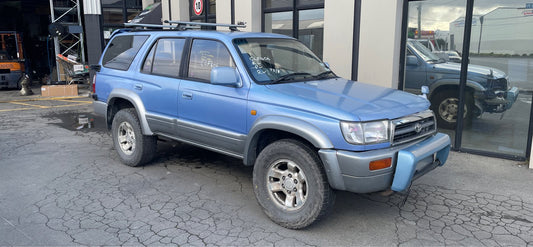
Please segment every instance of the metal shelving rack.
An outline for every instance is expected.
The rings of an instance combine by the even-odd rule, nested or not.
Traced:
[[[81,28],[81,32],[77,34],[76,33],[66,32],[54,38],[55,58],[59,54],[66,56],[70,54],[74,54],[79,58],[81,63],[85,62],[84,40],[83,33],[81,9],[80,0],[49,0],[50,6],[51,22],[52,24],[57,23],[68,27],[75,26]],[[60,72],[58,68],[58,77],[60,79]],[[56,61],[56,68],[59,67]]]

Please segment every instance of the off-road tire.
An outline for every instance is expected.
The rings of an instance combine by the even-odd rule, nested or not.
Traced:
[[[444,90],[436,93],[431,100],[431,108],[434,112],[437,120],[438,127],[445,129],[455,129],[457,125],[457,113],[459,102],[459,92],[455,90]],[[465,109],[464,120],[463,122],[465,127],[471,126],[473,117],[474,106],[474,102],[473,97],[471,93],[465,92]],[[455,111],[455,114],[452,113]]]
[[[276,223],[284,227],[292,229],[300,229],[306,227],[327,214],[334,204],[335,196],[334,192],[329,185],[325,171],[321,161],[316,151],[302,143],[296,140],[290,139],[283,139],[274,142],[265,147],[261,152],[256,160],[253,172],[253,183],[255,195],[258,202],[267,216]],[[305,199],[303,203],[292,208],[281,205],[276,196],[282,194],[281,192],[273,193],[269,186],[272,181],[272,177],[269,173],[270,169],[280,163],[282,167],[284,162],[290,162],[300,170],[305,175],[305,179],[300,180],[305,182]],[[294,183],[290,182],[292,190],[298,186],[293,187]],[[303,182],[299,184],[304,187]],[[284,186],[285,189],[290,187]],[[298,192],[294,192],[294,196]]]
[[[114,147],[120,158],[123,163],[129,166],[139,166],[150,162],[155,156],[157,145],[157,138],[154,136],[143,135],[135,109],[131,108],[126,108],[118,111],[115,115],[112,122],[112,135]],[[123,146],[121,148],[121,142],[118,137],[126,135],[125,128],[133,134],[133,142],[130,138],[132,148],[126,150]],[[123,145],[125,141],[123,140]]]

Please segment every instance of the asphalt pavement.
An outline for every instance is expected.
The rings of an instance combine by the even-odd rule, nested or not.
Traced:
[[[405,204],[400,206],[405,195],[396,194],[386,197],[376,194],[355,194],[339,191],[332,213],[320,221],[303,230],[288,230],[273,223],[264,215],[254,197],[252,185],[252,168],[243,166],[239,160],[184,144],[169,142],[159,142],[156,160],[145,167],[133,168],[121,164],[112,146],[111,138],[100,118],[93,115],[90,98],[35,100],[27,103],[31,107],[8,103],[17,98],[12,91],[0,91],[0,195],[0,246],[130,245],[265,246],[398,246],[438,246],[445,245],[494,246],[504,245],[519,246],[533,245],[533,172],[526,163],[452,152],[446,165],[433,171],[415,182]],[[83,114],[94,120],[92,128],[79,128],[78,116]],[[85,101],[87,104],[63,102],[68,100]]]

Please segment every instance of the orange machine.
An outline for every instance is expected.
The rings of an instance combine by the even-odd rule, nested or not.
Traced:
[[[21,88],[20,82],[21,77],[23,76],[25,71],[24,60],[24,56],[23,52],[21,35],[19,33],[12,31],[2,31],[0,34],[0,88]]]

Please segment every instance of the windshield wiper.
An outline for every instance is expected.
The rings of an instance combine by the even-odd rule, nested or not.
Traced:
[[[302,72],[298,72],[296,73],[292,73],[286,74],[271,82],[271,84],[275,84],[291,79],[293,77],[309,75],[311,75],[310,73]]]
[[[313,78],[318,79],[323,79],[327,78],[331,75],[335,76],[333,77],[338,77],[334,73],[333,71],[329,70],[330,71],[325,71],[316,75],[313,76]]]

